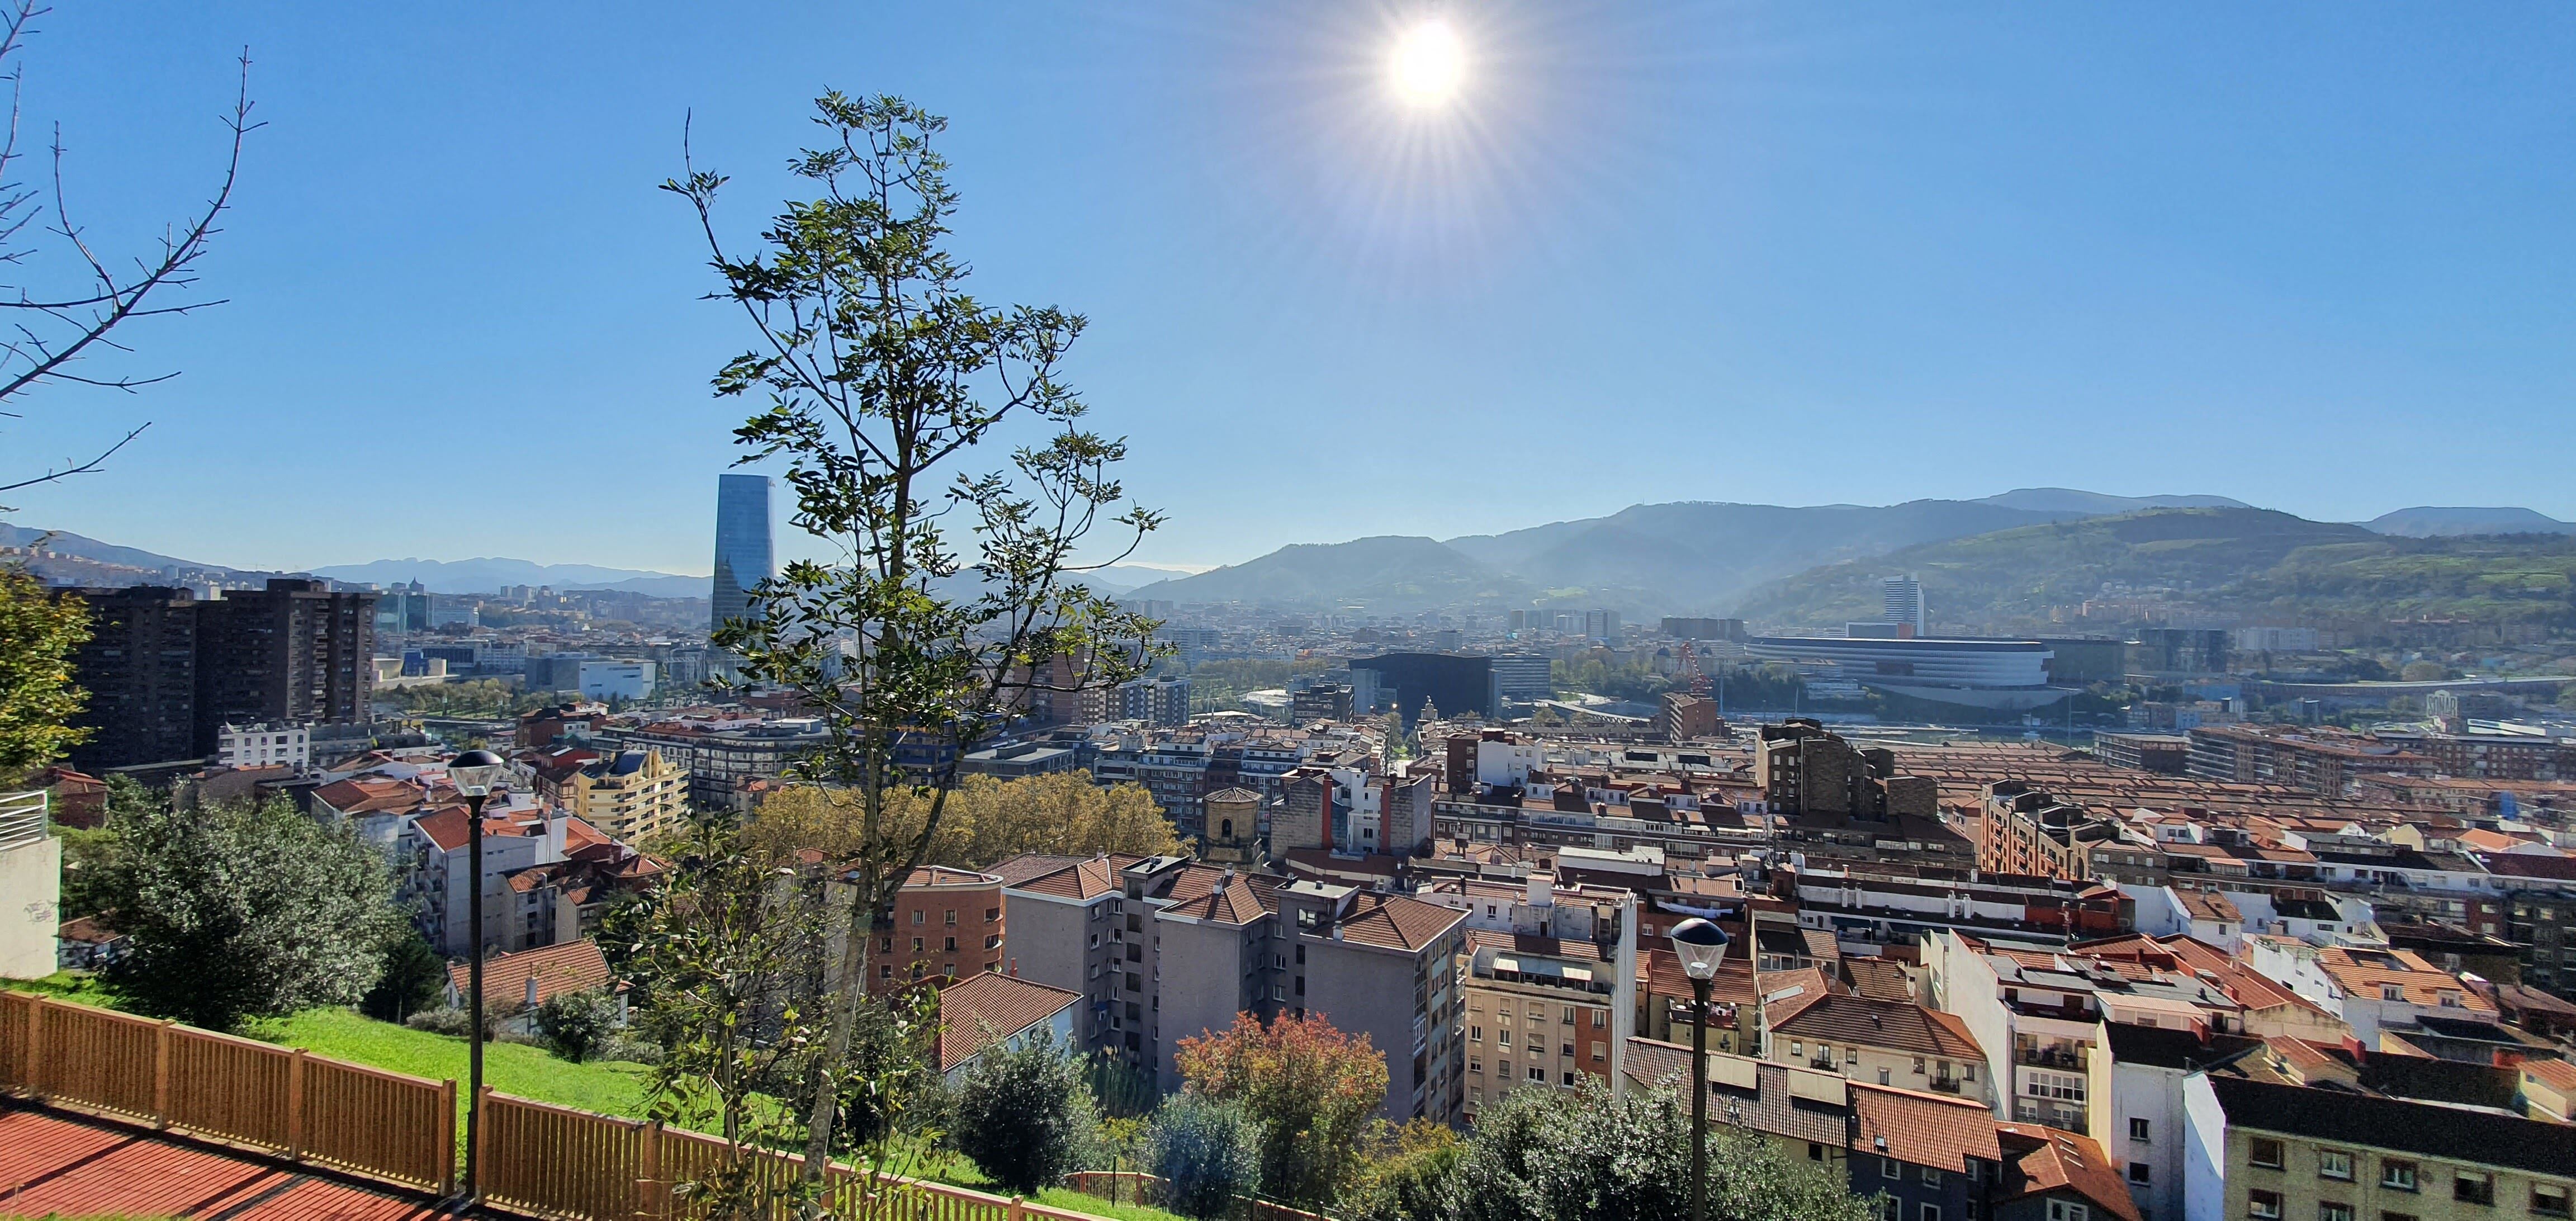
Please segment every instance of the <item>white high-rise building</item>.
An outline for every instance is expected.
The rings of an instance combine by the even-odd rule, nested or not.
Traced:
[[[1910,626],[1914,637],[1919,638],[1928,635],[1921,584],[1914,576],[1886,578],[1883,583],[1883,616],[1889,623]]]

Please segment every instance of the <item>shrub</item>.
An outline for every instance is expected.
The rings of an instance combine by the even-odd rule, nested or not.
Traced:
[[[587,1058],[622,1025],[623,1007],[613,994],[605,990],[594,989],[555,995],[540,1005],[533,1016],[536,1029],[563,1058],[578,1062]]]
[[[955,1102],[954,1144],[997,1182],[1020,1194],[1033,1194],[1084,1166],[1097,1138],[1099,1122],[1081,1059],[1055,1040],[1051,1030],[1043,1030],[1016,1048],[994,1047],[982,1052],[960,1085]]]
[[[1147,1139],[1149,1163],[1167,1182],[1166,1208],[1205,1221],[1230,1213],[1237,1196],[1254,1194],[1259,1188],[1260,1126],[1240,1103],[1222,1102],[1187,1092],[1170,1099],[1157,1113]]]

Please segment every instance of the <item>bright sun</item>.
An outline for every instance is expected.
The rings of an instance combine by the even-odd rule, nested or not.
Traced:
[[[1397,96],[1411,105],[1428,108],[1444,104],[1457,94],[1466,72],[1466,56],[1464,44],[1447,24],[1435,19],[1424,21],[1401,34],[1391,57],[1392,79]]]

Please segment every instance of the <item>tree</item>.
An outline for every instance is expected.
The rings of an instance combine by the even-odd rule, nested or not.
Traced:
[[[604,989],[591,989],[552,996],[538,1006],[533,1018],[537,1030],[564,1058],[577,1062],[584,1060],[610,1038],[620,1025],[623,1015],[616,995]]]
[[[1062,378],[1062,363],[1085,320],[1052,307],[991,308],[965,292],[966,266],[945,248],[957,200],[934,142],[946,122],[895,96],[852,99],[834,91],[816,101],[826,139],[791,162],[817,196],[789,204],[761,234],[762,251],[738,257],[719,235],[715,206],[725,177],[694,167],[666,186],[695,209],[725,299],[744,311],[754,342],[714,376],[717,395],[765,400],[735,434],[749,461],[780,462],[794,497],[793,524],[839,550],[835,562],[797,561],[752,593],[753,616],[721,625],[713,642],[739,660],[743,679],[788,689],[818,713],[828,736],[799,766],[802,777],[849,788],[859,804],[858,849],[841,864],[850,886],[842,959],[808,1106],[806,1176],[818,1184],[834,1136],[838,1091],[823,1084],[852,1043],[876,925],[889,920],[896,890],[934,842],[962,758],[1034,690],[1116,684],[1145,672],[1153,623],[1091,592],[1078,574],[1123,559],[1161,517],[1128,501],[1114,474],[1126,444],[1082,427],[1087,408]],[[927,800],[917,828],[889,822],[888,794],[908,790]],[[927,743],[945,762],[907,771],[898,757]],[[1013,443],[1005,459],[982,460],[1003,428]],[[1074,661],[1060,684],[1055,659]]]
[[[1142,786],[1130,783],[1104,788],[1092,783],[1087,771],[1023,777],[1006,781],[983,775],[964,776],[947,798],[944,812],[921,863],[976,868],[1025,852],[1087,856],[1107,852],[1150,856],[1178,851],[1178,832]],[[808,848],[838,860],[864,851],[864,812],[854,794],[800,785],[772,796],[763,804],[750,830],[754,842],[775,855]],[[913,834],[927,819],[932,801],[916,791],[900,788],[888,795],[883,824],[902,834]]]
[[[2449,670],[2442,663],[2426,660],[2421,660],[2405,664],[2400,671],[2400,680],[2408,682],[2426,682],[2441,681],[2451,677]]]
[[[1389,1077],[1385,1058],[1372,1047],[1368,1036],[1341,1033],[1321,1014],[1278,1018],[1265,1026],[1253,1013],[1243,1012],[1228,1030],[1179,1039],[1176,1060],[1188,1087],[1212,1099],[1241,1102],[1260,1128],[1260,1179],[1268,1195],[1302,1206],[1328,1206],[1357,1181],[1363,1164],[1362,1140],[1371,1114],[1385,1098]]]
[[[388,934],[381,948],[381,970],[377,981],[360,1000],[360,1011],[379,1020],[402,1023],[412,1014],[435,1006],[441,997],[448,978],[446,964],[415,927],[406,921]]]
[[[2576,709],[2576,683],[2570,683],[2560,688],[2556,696],[2556,702],[2562,709]]]
[[[1147,1162],[1166,1183],[1165,1208],[1202,1221],[1230,1214],[1238,1196],[1254,1195],[1259,1189],[1259,1125],[1239,1103],[1216,1101],[1192,1091],[1172,1097],[1157,1112],[1147,1138]]]
[[[72,725],[88,698],[73,682],[72,657],[91,635],[86,604],[75,595],[51,593],[21,566],[0,566],[0,782],[13,781],[48,765],[91,735],[91,730]],[[6,217],[5,199],[0,199],[0,217]]]
[[[1438,1195],[1446,1199],[1437,1221],[1593,1221],[1606,1217],[1677,1221],[1690,1215],[1690,1121],[1674,1089],[1640,1090],[1618,1099],[1596,1084],[1576,1090],[1522,1089],[1508,1092],[1480,1113],[1474,1132]],[[1786,1158],[1767,1140],[1734,1126],[1711,1125],[1707,1209],[1715,1221],[1867,1221],[1876,1214],[1871,1202],[1851,1195],[1842,1179],[1822,1166]]]
[[[1399,1127],[1379,1120],[1375,1154],[1370,1160],[1363,1181],[1346,1208],[1355,1221],[1427,1221],[1445,1216],[1449,1206],[1450,1185],[1465,1146],[1455,1129],[1426,1117],[1418,1117]]]
[[[994,1046],[983,1050],[961,1084],[956,1109],[955,1144],[988,1175],[1015,1194],[1034,1195],[1084,1165],[1097,1140],[1101,1119],[1089,1092],[1083,1060],[1071,1049],[1054,1041],[1051,1030],[1043,1030],[1017,1047]],[[989,1028],[978,1036],[991,1039]]]
[[[139,1011],[215,1030],[232,1030],[249,1018],[282,1017],[309,1007],[356,1004],[375,983],[383,968],[383,945],[404,920],[389,898],[394,884],[382,856],[347,827],[326,828],[282,801],[219,803],[189,812],[153,811],[125,826],[106,883],[110,922],[130,938],[130,952],[109,971],[108,981]]]
[[[197,263],[205,254],[234,187],[245,137],[260,125],[249,122],[246,51],[241,59],[243,84],[225,124],[230,136],[230,156],[213,198],[182,222],[164,229],[160,252],[134,259],[132,271],[123,270],[124,260],[101,253],[85,229],[74,220],[62,184],[66,155],[58,124],[51,148],[51,198],[11,177],[20,156],[17,96],[23,68],[19,56],[33,20],[47,11],[32,0],[15,0],[0,18],[0,71],[12,86],[11,118],[0,144],[0,267],[61,266],[71,271],[72,283],[42,289],[23,283],[0,285],[0,310],[9,311],[11,339],[0,340],[0,414],[18,416],[22,399],[37,388],[62,385],[133,391],[171,377],[80,373],[81,362],[102,351],[123,351],[124,325],[139,319],[182,314],[221,302],[199,298],[169,299],[195,286]],[[96,471],[149,425],[132,428],[89,459],[0,478],[0,494]]]

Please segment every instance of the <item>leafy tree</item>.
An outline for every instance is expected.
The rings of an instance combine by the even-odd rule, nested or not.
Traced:
[[[1088,856],[1101,852],[1155,855],[1178,851],[1177,832],[1144,787],[1130,783],[1104,788],[1092,783],[1087,771],[1022,777],[1006,781],[983,775],[966,775],[948,795],[940,821],[921,860],[925,864],[979,867],[1024,852]],[[856,797],[843,791],[798,785],[765,801],[752,826],[752,840],[767,852],[815,849],[831,859],[844,859],[864,852],[865,813]],[[913,835],[927,821],[934,799],[908,788],[888,794],[882,825]]]
[[[2422,660],[2405,664],[2400,671],[2400,679],[2409,682],[2424,682],[2439,681],[2452,677],[2450,671],[2442,663],[2426,660]]]
[[[55,831],[63,846],[63,863],[60,877],[59,916],[64,921],[98,914],[106,908],[111,866],[122,840],[114,824],[97,828],[57,827]]]
[[[1354,1221],[1424,1221],[1446,1215],[1457,1163],[1464,1154],[1464,1143],[1455,1129],[1424,1116],[1399,1127],[1379,1120],[1377,1147],[1360,1188],[1348,1199],[1347,1209]]]
[[[1340,1032],[1320,1013],[1277,1019],[1267,1025],[1247,1011],[1226,1031],[1179,1039],[1176,1060],[1188,1087],[1212,1099],[1241,1102],[1260,1128],[1260,1178],[1268,1195],[1300,1205],[1329,1205],[1359,1178],[1369,1117],[1385,1097],[1389,1079],[1386,1061],[1365,1035]]]
[[[994,1046],[981,1053],[961,1084],[957,1101],[954,1141],[988,1176],[1017,1194],[1032,1195],[1084,1166],[1097,1140],[1101,1120],[1088,1088],[1083,1060],[1045,1030],[1015,1048]]]
[[[753,616],[721,625],[713,642],[739,660],[742,678],[791,691],[817,711],[829,736],[799,767],[803,777],[848,788],[859,804],[857,850],[842,862],[850,899],[828,1018],[813,1061],[804,1174],[817,1187],[837,1124],[838,1089],[825,1087],[853,1045],[876,926],[889,920],[898,885],[928,855],[959,777],[955,764],[1035,689],[1051,689],[1054,658],[1082,659],[1070,686],[1111,685],[1143,673],[1152,625],[1081,584],[1076,554],[1122,560],[1161,517],[1129,502],[1114,474],[1127,446],[1082,426],[1087,409],[1060,372],[1084,319],[1051,307],[992,308],[965,292],[966,265],[945,248],[958,199],[934,143],[946,121],[894,96],[852,99],[835,91],[816,101],[823,140],[790,163],[815,196],[791,203],[760,233],[761,251],[737,255],[720,238],[715,206],[725,177],[690,166],[684,179],[663,184],[695,209],[722,286],[712,295],[742,308],[753,342],[714,376],[716,393],[765,400],[735,434],[749,461],[778,462],[794,495],[793,525],[838,549],[836,562],[797,561],[753,593]],[[888,795],[910,790],[927,806],[916,827],[890,820]],[[945,747],[946,764],[908,772],[898,756],[926,742]],[[988,446],[1006,426],[1014,443],[1001,458]],[[1121,536],[1104,547],[1094,531]]]
[[[1446,1208],[1416,1217],[1446,1221],[1593,1221],[1608,1217],[1679,1221],[1690,1212],[1690,1123],[1675,1090],[1641,1090],[1619,1099],[1595,1084],[1576,1090],[1512,1090],[1484,1111],[1445,1185]],[[1718,1221],[1867,1221],[1876,1214],[1871,1202],[1851,1195],[1843,1181],[1822,1166],[1786,1158],[1766,1139],[1734,1127],[1713,1124],[1709,1133],[1708,1215]]]
[[[134,1009],[214,1030],[232,1030],[248,1018],[285,1016],[308,1007],[355,1004],[378,981],[385,941],[404,921],[390,899],[393,884],[383,857],[348,828],[326,828],[282,801],[220,803],[188,812],[152,811],[121,830],[122,847],[109,865],[105,890],[114,926],[129,936],[131,951],[108,975]]]
[[[90,736],[92,730],[72,725],[88,698],[73,682],[72,657],[91,635],[87,605],[76,596],[50,592],[21,566],[0,566],[0,781],[10,781],[47,766]]]
[[[591,989],[552,996],[539,1005],[534,1015],[535,1028],[564,1058],[578,1062],[586,1059],[619,1029],[623,1016],[617,997],[606,989]]]
[[[1202,1221],[1230,1214],[1238,1196],[1254,1195],[1260,1188],[1259,1157],[1260,1126],[1241,1104],[1210,1099],[1192,1091],[1172,1097],[1157,1112],[1146,1139],[1147,1162],[1166,1183],[1165,1208]]]
[[[381,972],[376,982],[360,1000],[360,1009],[367,1015],[384,1021],[403,1022],[412,1014],[435,1006],[442,996],[448,977],[446,964],[415,927],[407,921],[388,935],[381,949]]]

